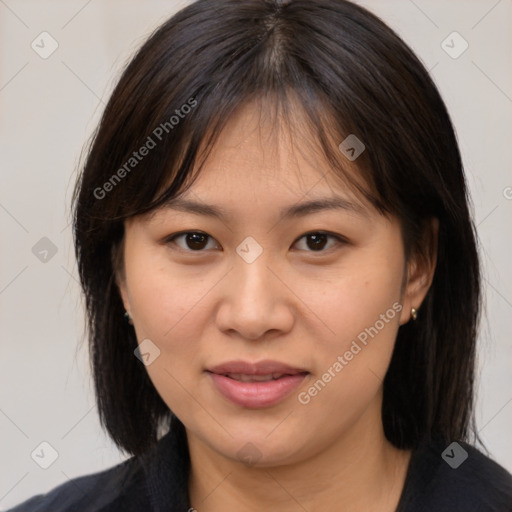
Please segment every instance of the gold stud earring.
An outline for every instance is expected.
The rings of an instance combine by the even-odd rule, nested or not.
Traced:
[[[411,316],[414,321],[416,321],[418,315],[418,311],[414,308],[411,308]]]
[[[131,317],[128,311],[125,311],[124,316],[126,321],[131,325],[133,325],[133,322]]]

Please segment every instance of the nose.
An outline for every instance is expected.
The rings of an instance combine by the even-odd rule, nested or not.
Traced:
[[[222,332],[231,333],[237,332],[240,337],[250,340],[266,339],[272,331],[274,336],[291,331],[294,321],[293,294],[269,263],[262,254],[256,261],[248,263],[238,256],[235,260],[234,267],[225,278],[222,289],[222,300],[216,314],[216,325]]]

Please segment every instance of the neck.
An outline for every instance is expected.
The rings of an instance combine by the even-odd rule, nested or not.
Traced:
[[[399,450],[391,445],[385,438],[380,417],[380,408],[370,408],[350,430],[341,436],[325,450],[307,459],[291,464],[259,468],[246,466],[237,461],[224,457],[206,445],[192,433],[187,432],[191,462],[191,473],[189,483],[189,494],[192,507],[199,512],[218,512],[228,510],[238,510],[246,512],[278,509],[282,512],[295,511],[302,509],[312,512],[328,510],[391,512],[395,510],[402,492],[411,452]],[[377,411],[379,422],[374,420]]]

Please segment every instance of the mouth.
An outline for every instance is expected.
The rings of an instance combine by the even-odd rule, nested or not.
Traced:
[[[308,373],[305,368],[292,366],[275,360],[264,360],[256,362],[252,362],[240,360],[235,360],[219,364],[209,368],[205,371],[221,375],[229,376],[238,380],[237,376],[263,377],[267,380],[278,378],[284,375],[295,375],[299,373]]]
[[[231,402],[239,406],[250,408],[260,408],[269,407],[282,401],[298,386],[302,383],[309,373],[306,369],[295,367],[275,361],[266,360],[261,362],[253,363],[242,361],[234,361],[215,366],[206,370],[218,392]]]
[[[251,374],[233,373],[226,373],[218,374],[237,381],[244,382],[266,382],[280,379],[287,376],[307,374],[307,372],[301,372],[292,374],[288,373],[271,373],[264,375]]]

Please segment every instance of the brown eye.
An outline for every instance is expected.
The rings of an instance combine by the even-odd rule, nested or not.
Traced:
[[[185,242],[189,249],[198,250],[204,249],[206,245],[208,239],[208,235],[205,235],[201,233],[191,233],[185,235]]]
[[[324,234],[309,234],[306,238],[307,240],[306,245],[307,243],[307,247],[315,251],[318,250],[322,250],[325,246],[327,244],[328,236]]]
[[[203,251],[206,248],[212,248],[208,246],[209,241],[213,241],[213,238],[205,233],[199,232],[185,232],[178,234],[174,235],[168,238],[166,242],[175,244],[182,249],[186,251],[199,252]],[[179,240],[183,241],[180,243],[176,242]]]
[[[308,252],[326,252],[325,248],[328,244],[329,239],[335,240],[335,243],[330,245],[326,250],[333,248],[337,244],[343,243],[345,241],[339,236],[328,233],[322,232],[312,232],[304,235],[295,243],[297,244],[305,238],[306,244],[299,250],[304,250]]]

